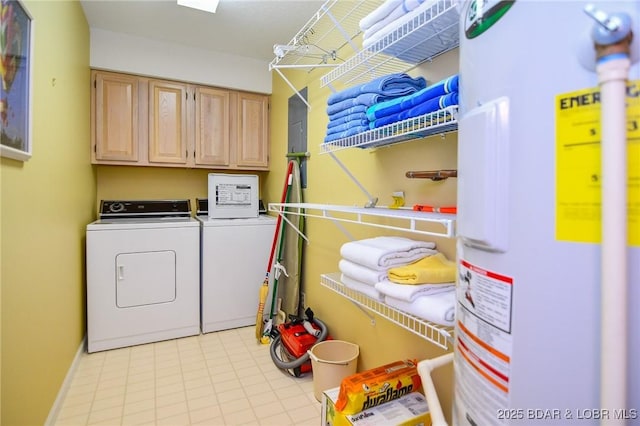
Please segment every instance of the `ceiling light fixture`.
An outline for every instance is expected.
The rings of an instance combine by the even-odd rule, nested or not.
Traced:
[[[192,8],[212,13],[215,13],[219,3],[219,0],[177,0],[178,5]]]

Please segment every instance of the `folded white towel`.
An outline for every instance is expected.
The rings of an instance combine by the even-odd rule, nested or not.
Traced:
[[[421,258],[438,253],[433,242],[427,242],[414,240],[402,237],[388,236],[383,236],[349,242],[342,245],[340,253],[343,258],[363,266],[380,271],[393,267],[402,265],[406,265]]]
[[[385,269],[380,271],[369,268],[350,261],[346,259],[341,259],[339,262],[339,270],[345,275],[356,280],[363,282],[370,285],[374,285],[379,282],[387,278],[388,271]]]
[[[388,305],[415,316],[437,324],[448,326],[453,326],[455,322],[455,313],[456,293],[454,289],[450,291],[429,295],[421,296],[417,298],[412,302],[408,302],[390,297],[385,297],[384,302]]]
[[[384,296],[373,286],[353,279],[341,273],[341,282],[347,287],[354,290],[364,294],[375,300],[382,301],[384,300]]]
[[[429,284],[419,284],[415,285],[407,284],[400,284],[392,282],[388,280],[383,280],[375,284],[376,289],[387,296],[408,302],[412,302],[417,298],[421,296],[435,294],[443,292],[451,291],[455,289],[455,283]]]
[[[417,17],[421,16],[427,12],[434,5],[437,0],[425,0],[423,3],[411,11],[389,22],[383,27],[374,32],[368,32],[362,42],[362,48],[368,48],[394,31],[406,24],[410,22]]]
[[[387,0],[377,8],[360,20],[359,25],[361,30],[365,30],[367,29],[377,22],[383,19],[388,15],[395,9],[403,3],[403,0]]]
[[[417,8],[425,0],[404,0],[401,4],[391,11],[389,14],[373,24],[368,28],[366,28],[363,34],[363,38],[369,38],[375,33],[383,28],[387,25],[406,14]]]

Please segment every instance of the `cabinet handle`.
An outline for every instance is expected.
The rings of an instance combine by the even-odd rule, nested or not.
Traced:
[[[119,281],[124,279],[124,267],[125,266],[121,265],[119,266],[118,267],[118,279]]]

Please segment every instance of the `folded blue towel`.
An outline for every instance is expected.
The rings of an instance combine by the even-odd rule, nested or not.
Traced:
[[[370,121],[374,121],[379,118],[399,113],[403,110],[402,106],[402,102],[404,101],[412,95],[405,96],[382,102],[374,104],[367,108],[366,115]]]
[[[329,126],[327,130],[327,134],[340,133],[355,127],[367,126],[368,128],[369,122],[366,118],[364,119],[347,121],[345,123],[330,127]]]
[[[339,133],[334,133],[330,134],[325,137],[324,142],[329,142],[341,139],[361,133],[369,130],[369,126],[358,126]]]
[[[360,112],[341,117],[336,119],[330,119],[327,126],[329,128],[331,128],[339,126],[349,122],[356,122],[356,121],[360,124],[364,125],[368,124],[369,120],[364,112]]]
[[[430,99],[412,108],[377,119],[371,122],[370,128],[377,128],[396,122],[423,115],[454,105],[459,105],[458,92],[454,92],[437,98]]]
[[[410,109],[431,99],[437,98],[446,94],[458,91],[459,81],[459,75],[457,74],[440,81],[412,94],[391,100],[375,104],[371,106],[367,109],[367,116],[372,122],[376,119]]]
[[[368,107],[364,105],[356,105],[346,109],[333,114],[328,116],[330,122],[331,121],[332,121],[349,115],[359,113],[365,113]]]
[[[364,84],[355,86],[330,95],[327,102],[329,106],[348,99],[356,98],[359,95],[367,93],[373,93],[390,97],[396,97],[410,94],[425,88],[427,84],[426,80],[422,77],[418,77],[414,78],[404,73],[395,73],[380,77]]]
[[[402,108],[406,109],[410,107],[414,107],[431,99],[455,92],[458,92],[459,82],[459,75],[456,74],[435,84],[416,93],[415,96],[411,96],[410,100],[406,100],[402,102]]]
[[[403,120],[409,118],[416,117],[422,115],[448,107],[454,105],[458,105],[459,99],[458,92],[453,92],[435,99],[431,99],[427,101],[415,106],[407,111],[406,112],[406,116],[403,116],[404,113],[400,113]]]
[[[392,96],[386,96],[374,93],[365,93],[357,96],[357,97],[346,99],[337,103],[327,106],[327,115],[330,116],[336,115],[341,112],[352,108],[358,106],[363,106],[368,107],[376,103],[382,102],[395,98]]]

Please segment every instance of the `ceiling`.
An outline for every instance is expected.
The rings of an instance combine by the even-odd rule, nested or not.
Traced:
[[[213,14],[177,5],[176,0],[80,0],[90,28],[94,28],[167,42],[175,43],[191,47],[246,57],[269,62],[274,58],[273,44],[287,44],[320,8],[325,0],[221,0],[216,13]]]

